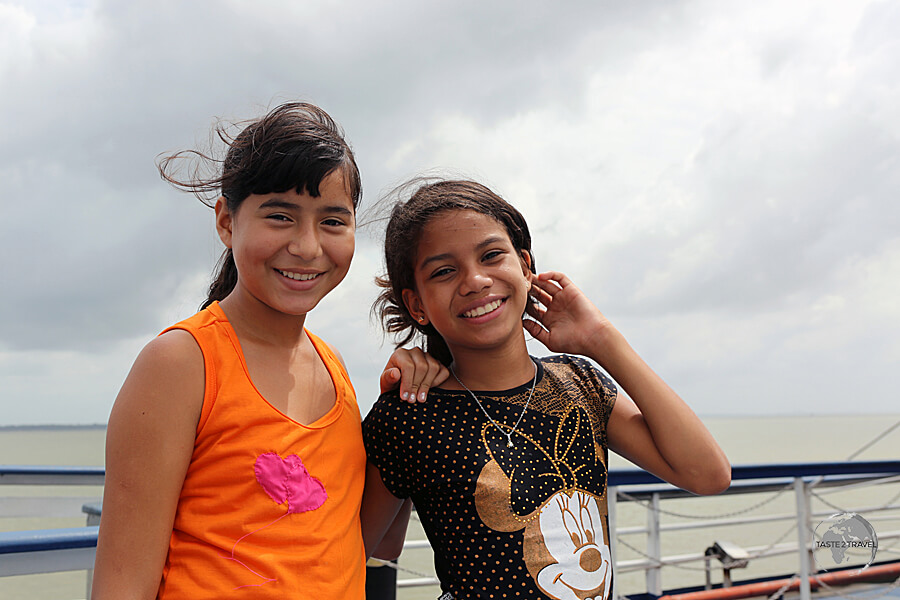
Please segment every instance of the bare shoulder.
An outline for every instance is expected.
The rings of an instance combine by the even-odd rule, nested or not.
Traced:
[[[113,405],[107,430],[107,493],[120,486],[131,490],[142,489],[152,497],[157,493],[151,490],[166,488],[176,498],[193,449],[196,431],[202,409],[205,386],[203,357],[199,346],[190,334],[181,330],[175,330],[161,335],[148,343],[138,356]]]
[[[201,383],[204,373],[204,361],[202,352],[196,340],[187,330],[175,329],[164,333],[150,341],[140,353],[135,363],[132,373],[143,374],[154,376],[164,374],[168,377],[179,379],[181,384],[186,379],[195,379],[199,373]]]
[[[183,330],[171,330],[148,343],[138,356],[115,401],[107,427],[106,468],[103,507],[93,583],[95,597],[153,597],[159,585],[180,492],[191,458],[205,390],[204,360],[201,350],[191,334]]]
[[[187,361],[183,366],[189,368],[193,366],[203,368],[203,358],[201,349],[194,337],[188,331],[181,329],[172,329],[156,337],[147,344],[139,355],[138,361],[145,362],[152,364],[160,362],[167,362],[176,361],[180,364]]]
[[[139,354],[118,395],[111,416],[111,424],[121,418],[140,417],[146,423],[157,418],[163,420],[193,421],[192,430],[199,418],[205,386],[205,372],[202,351],[191,334],[183,330],[172,330],[161,335],[149,342]]]

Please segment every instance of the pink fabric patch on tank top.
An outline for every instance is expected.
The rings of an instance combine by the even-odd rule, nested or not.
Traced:
[[[327,498],[327,493],[321,481],[310,475],[299,456],[293,454],[283,458],[275,452],[260,454],[254,463],[254,471],[257,480],[269,497],[279,505],[287,501],[287,512],[266,525],[244,535],[235,542],[230,555],[221,555],[224,559],[232,560],[263,581],[238,586],[234,589],[257,587],[277,581],[252,569],[236,556],[237,545],[248,537],[273,525],[289,515],[314,510],[322,506]]]
[[[275,452],[261,454],[256,460],[254,469],[257,480],[269,497],[279,505],[287,501],[288,507],[288,514],[295,513],[300,513],[316,509],[323,505],[328,496],[321,481],[310,475],[299,456],[292,454],[283,458]]]

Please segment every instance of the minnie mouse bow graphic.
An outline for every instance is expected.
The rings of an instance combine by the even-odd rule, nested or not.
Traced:
[[[539,442],[520,430],[511,433],[517,439],[513,447],[508,446],[506,434],[486,422],[482,432],[482,439],[490,455],[510,481],[509,507],[516,516],[523,517],[530,515],[557,492],[582,491],[601,498],[605,491],[607,470],[598,453],[589,420],[583,408],[575,406],[569,408],[562,416],[550,448],[543,448]],[[502,429],[509,430],[507,426],[501,425]]]

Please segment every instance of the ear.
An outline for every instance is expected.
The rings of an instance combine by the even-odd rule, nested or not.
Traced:
[[[224,196],[220,196],[217,200],[215,206],[215,214],[216,228],[219,236],[224,245],[228,248],[232,248],[231,239],[232,241],[233,215],[229,210]]]
[[[420,297],[416,292],[410,289],[404,289],[402,292],[402,299],[407,309],[411,315],[420,325],[424,326],[428,324],[428,319],[424,311]]]
[[[535,275],[533,270],[532,257],[528,250],[522,249],[520,252],[520,257],[523,264],[523,272],[530,284]]]

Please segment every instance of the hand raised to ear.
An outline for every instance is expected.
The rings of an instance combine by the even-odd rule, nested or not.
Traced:
[[[523,325],[527,332],[546,346],[550,351],[584,355],[588,355],[595,348],[596,340],[608,330],[612,330],[612,325],[575,284],[565,274],[558,272],[544,272],[532,279],[531,295],[538,301],[539,305],[529,304],[525,312],[535,320],[524,320]]]

